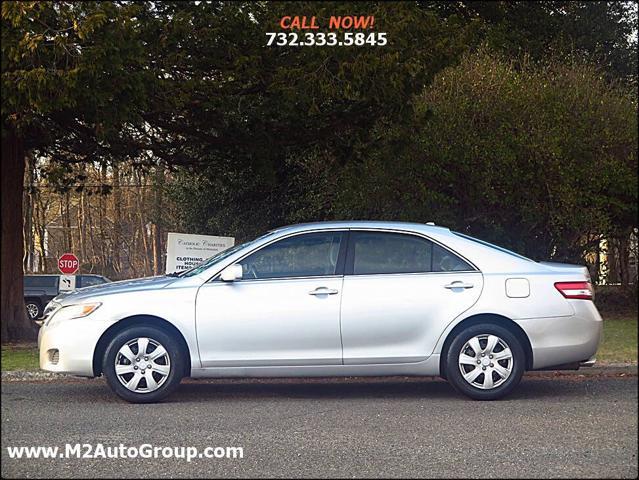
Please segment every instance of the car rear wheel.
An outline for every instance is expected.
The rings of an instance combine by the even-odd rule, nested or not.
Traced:
[[[478,324],[461,331],[452,341],[446,355],[446,377],[456,390],[474,399],[481,400],[494,400],[508,395],[519,383],[523,374],[525,365],[525,356],[524,351],[517,337],[506,328],[493,324]]]
[[[40,301],[28,299],[25,303],[26,310],[28,315],[31,320],[36,320],[42,316],[43,310]]]
[[[125,400],[135,403],[149,403],[156,402],[166,397],[177,388],[181,380],[185,362],[183,354],[177,341],[162,330],[152,327],[140,326],[128,328],[115,336],[106,349],[103,362],[103,371],[109,385],[116,394]]]

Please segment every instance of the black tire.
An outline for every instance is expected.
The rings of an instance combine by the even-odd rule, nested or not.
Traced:
[[[30,298],[25,301],[25,307],[30,320],[34,321],[42,317],[43,313],[43,307],[41,302],[37,299],[32,299]]]
[[[185,356],[186,352],[183,352],[177,340],[163,330],[149,326],[132,326],[122,331],[113,338],[106,349],[103,359],[102,370],[109,386],[121,398],[132,403],[152,403],[160,401],[172,393],[179,385],[182,378],[186,363]],[[128,389],[120,380],[116,374],[115,369],[116,357],[123,346],[138,338],[148,338],[164,347],[168,356],[170,368],[169,373],[157,389],[147,393],[139,393]]]
[[[524,350],[518,339],[510,330],[495,324],[485,323],[470,326],[455,336],[445,354],[446,362],[445,374],[449,383],[459,392],[471,398],[478,400],[496,400],[509,394],[519,384],[525,369],[526,360]],[[475,336],[494,335],[500,338],[508,347],[512,354],[512,364],[510,372],[505,381],[491,389],[483,389],[470,384],[464,377],[460,368],[459,359],[463,347]],[[497,374],[491,374],[491,378],[501,378]],[[471,371],[473,367],[464,367]],[[478,378],[484,378],[481,374]]]

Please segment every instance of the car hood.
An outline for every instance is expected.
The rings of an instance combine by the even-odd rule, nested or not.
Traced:
[[[178,279],[174,277],[160,276],[126,280],[113,282],[82,288],[69,292],[62,293],[55,297],[53,301],[63,304],[69,304],[74,302],[83,300],[89,297],[115,294],[117,293],[147,290],[164,288]]]

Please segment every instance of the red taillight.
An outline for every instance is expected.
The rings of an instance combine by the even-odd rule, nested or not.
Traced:
[[[593,300],[593,289],[591,283],[584,281],[578,282],[558,282],[554,284],[556,289],[566,298],[571,299],[580,299]]]

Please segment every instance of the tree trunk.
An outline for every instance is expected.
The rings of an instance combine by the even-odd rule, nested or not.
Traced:
[[[120,275],[122,271],[122,265],[120,253],[123,247],[122,243],[122,193],[120,185],[120,171],[118,163],[112,164],[113,202],[114,207],[113,214],[113,243],[112,258],[114,270]]]
[[[600,276],[602,264],[601,251],[601,237],[597,236],[597,242],[595,248],[595,258],[593,267],[593,271],[591,273],[592,281],[596,284],[600,284],[601,280]]]
[[[86,188],[83,187],[79,192],[79,199],[77,208],[78,244],[78,254],[80,257],[80,266],[84,263],[88,263],[87,255],[86,236]],[[87,182],[86,181],[86,165],[82,164],[80,168],[80,172],[83,178],[83,183]]]
[[[24,188],[24,179],[25,159],[23,143],[14,130],[3,125],[1,169],[0,173],[2,225],[1,234],[1,285],[0,332],[2,342],[26,340],[33,340],[36,336],[35,325],[27,319],[23,295],[23,270],[22,266],[23,242],[23,229],[15,226],[21,226],[23,222],[22,207]]]
[[[113,278],[113,271],[109,260],[110,254],[108,250],[108,244],[106,234],[106,229],[105,218],[107,214],[107,207],[106,203],[105,192],[101,191],[99,196],[98,217],[98,222],[100,233],[100,255],[102,267],[102,273],[112,278]],[[106,163],[102,163],[100,170],[100,182],[103,188],[107,185],[107,168]]]
[[[144,272],[144,276],[149,276],[152,271],[150,265],[150,253],[147,228],[144,220],[147,216],[145,205],[145,199],[147,194],[146,185],[146,179],[143,183],[143,177],[141,173],[137,171],[136,175],[137,183],[140,193],[137,200],[139,225],[142,242],[142,256]]]
[[[629,243],[630,237],[630,233],[627,231],[622,231],[619,240],[619,264],[620,282],[623,287],[629,286],[630,282],[630,247]]]
[[[105,273],[103,269],[100,268],[100,259],[98,254],[98,250],[96,246],[96,237],[95,232],[98,227],[94,224],[91,201],[87,201],[87,207],[85,211],[85,218],[86,226],[85,230],[89,232],[89,238],[91,250],[91,254],[86,258],[90,258],[91,264],[92,273],[97,266],[97,271],[103,274]],[[87,249],[88,251],[88,244]]]
[[[161,267],[161,233],[158,225],[154,223],[152,226],[152,236],[153,264],[153,275],[157,276],[162,274]]]
[[[154,268],[154,275],[160,275],[164,273],[162,263],[163,263],[161,218],[163,214],[162,197],[162,188],[164,181],[164,173],[160,166],[157,166],[155,172],[154,188],[153,223],[153,246]]]
[[[23,267],[23,272],[32,272],[33,268],[34,246],[33,224],[34,212],[34,178],[35,162],[32,155],[26,155],[26,169],[25,182],[28,188],[24,193],[24,208],[23,212],[24,220],[23,224],[24,236],[24,244]]]
[[[65,236],[66,252],[72,252],[73,254],[74,248],[73,241],[71,220],[70,211],[70,193],[67,191],[64,195],[63,209],[64,229],[63,229]]]
[[[79,194],[80,197],[78,203],[76,213],[76,225],[78,226],[77,231],[77,254],[80,258],[80,265],[86,261],[85,240],[83,224],[83,220],[85,216],[84,209],[84,192],[81,191]]]
[[[46,221],[50,203],[48,196],[43,196],[42,192],[38,191],[34,198],[36,208],[35,223],[35,231],[37,232],[38,240],[38,248],[39,252],[38,259],[38,267],[37,271],[40,273],[46,273],[46,257],[47,253],[46,244]]]

